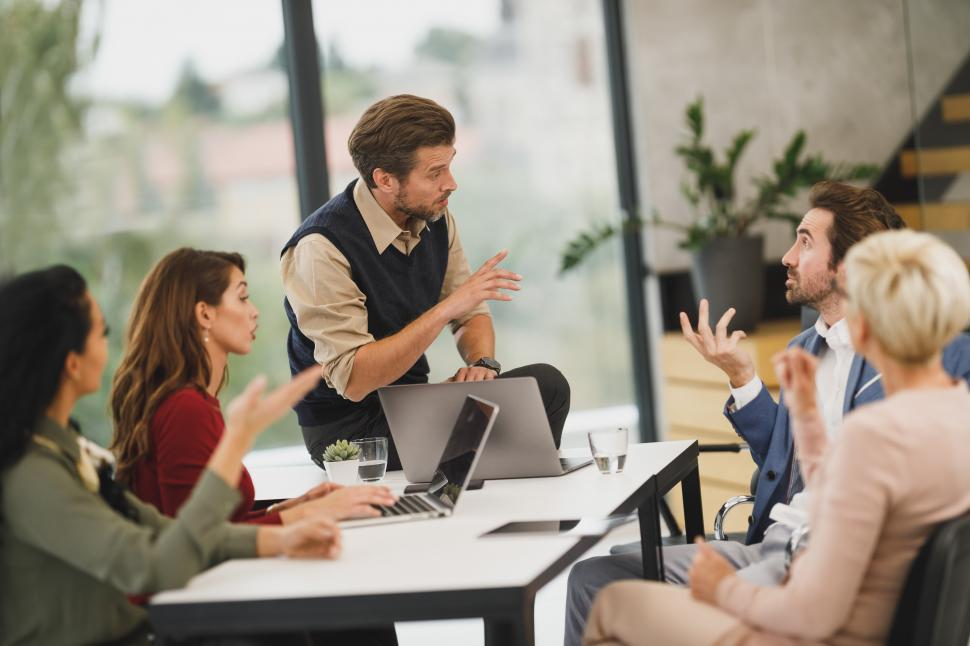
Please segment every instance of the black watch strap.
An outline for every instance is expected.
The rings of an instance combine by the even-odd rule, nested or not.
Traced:
[[[472,364],[473,367],[483,367],[492,370],[498,375],[501,373],[501,364],[493,358],[487,357],[482,357]]]

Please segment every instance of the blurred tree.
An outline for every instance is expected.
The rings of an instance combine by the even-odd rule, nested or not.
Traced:
[[[220,100],[209,84],[202,79],[197,70],[195,63],[190,59],[183,64],[179,80],[176,86],[171,102],[185,107],[190,113],[211,115],[218,114],[220,110]]]
[[[420,56],[446,63],[461,66],[469,64],[476,57],[481,45],[481,41],[473,35],[463,31],[439,27],[431,27],[424,39],[415,47],[415,52]]]
[[[96,48],[96,39],[90,51],[78,52],[78,34],[82,1],[44,2],[33,0],[4,0],[0,5],[0,100],[0,273],[13,272],[20,259],[28,258],[59,235],[58,227],[53,226],[58,206],[67,200],[74,189],[63,152],[80,134],[85,103],[69,93],[68,85],[80,62]]]

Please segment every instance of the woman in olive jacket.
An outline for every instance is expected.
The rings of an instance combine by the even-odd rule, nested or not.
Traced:
[[[241,471],[241,459],[259,433],[282,415],[319,381],[318,374],[303,373],[271,394],[263,396],[263,380],[256,380],[228,408],[226,431],[193,493],[176,518],[166,518],[116,484],[105,469],[96,470],[84,441],[68,420],[77,399],[98,389],[107,359],[107,326],[81,275],[69,267],[57,266],[16,277],[0,287],[0,643],[76,644],[101,642],[144,643],[148,634],[146,611],[125,597],[183,586],[193,575],[227,558],[278,555],[333,558],[340,552],[340,533],[333,520],[323,515],[282,527],[235,526],[225,522],[240,501],[236,487]]]

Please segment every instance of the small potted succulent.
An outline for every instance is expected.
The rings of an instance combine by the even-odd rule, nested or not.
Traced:
[[[357,480],[359,460],[359,450],[356,445],[346,440],[340,440],[327,446],[323,454],[324,465],[330,481],[340,484],[354,484]]]

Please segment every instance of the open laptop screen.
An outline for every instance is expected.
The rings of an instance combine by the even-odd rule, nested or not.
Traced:
[[[498,406],[469,394],[465,400],[439,462],[428,489],[428,494],[446,506],[453,507],[467,484],[498,411]]]

